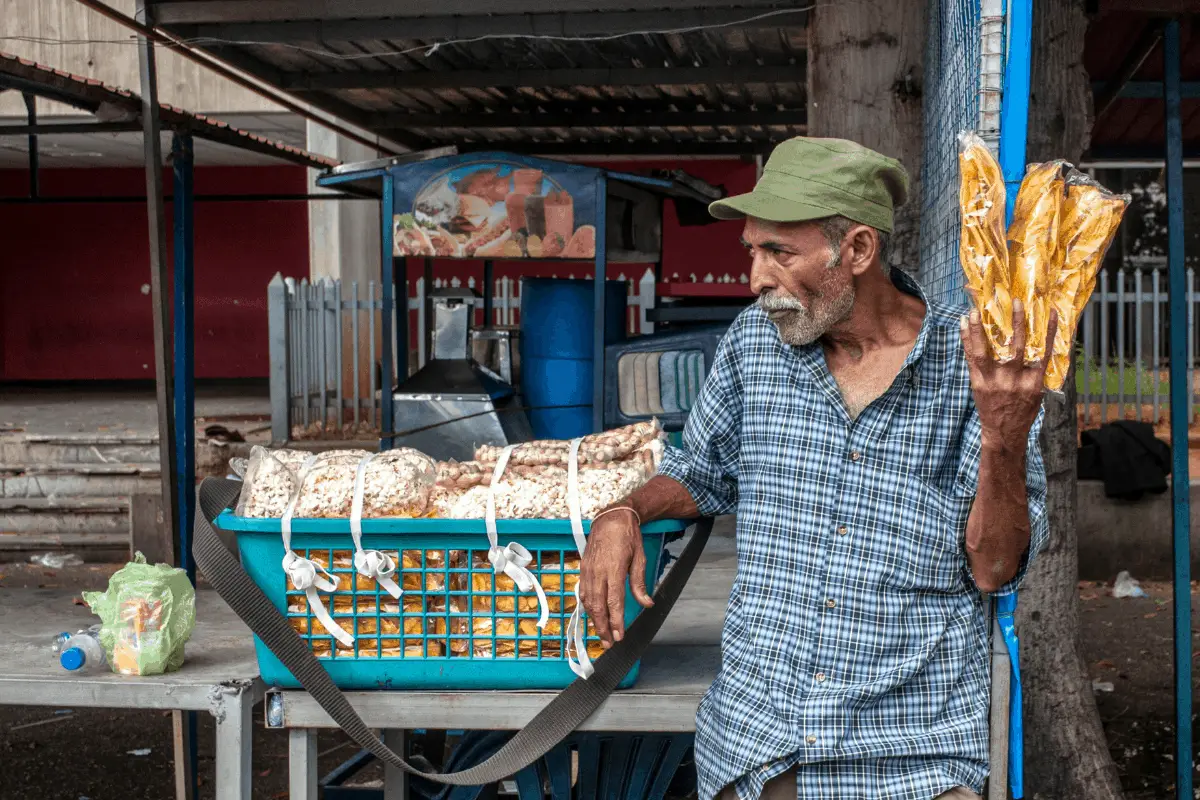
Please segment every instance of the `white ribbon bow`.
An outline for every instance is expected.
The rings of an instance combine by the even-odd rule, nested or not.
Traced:
[[[305,592],[309,609],[329,634],[348,647],[353,645],[354,638],[336,623],[321,601],[318,591],[333,592],[338,589],[339,579],[316,562],[298,555],[291,547],[291,523],[306,473],[318,457],[314,455],[307,458],[299,473],[295,489],[281,520],[281,532],[285,553],[282,562],[283,569],[294,589]]]
[[[566,640],[566,654],[569,666],[576,675],[584,679],[589,678],[595,671],[586,649],[586,626],[582,617],[583,611],[579,593],[579,584],[577,580],[574,592],[575,598],[575,605],[565,630]],[[577,438],[571,441],[569,450],[567,495],[572,533],[581,561],[585,551],[586,541],[583,531],[579,493],[578,454],[583,438]]]
[[[368,464],[378,454],[370,454],[360,460],[357,469],[353,494],[350,522],[350,528],[356,551],[353,561],[354,567],[359,574],[374,580],[393,598],[399,599],[403,592],[393,578],[397,567],[393,558],[377,550],[364,550],[361,543],[362,535],[362,517],[364,502],[365,471]]]
[[[492,475],[487,497],[485,516],[485,527],[490,544],[488,559],[496,574],[507,574],[522,592],[535,591],[538,598],[540,612],[537,626],[540,630],[547,624],[549,611],[547,598],[540,583],[527,567],[532,561],[532,556],[526,548],[515,542],[510,542],[506,547],[500,547],[496,523],[495,492],[515,445],[509,445],[502,450]]]
[[[540,583],[527,567],[533,560],[530,552],[523,546],[515,542],[511,542],[502,548],[495,544],[489,548],[488,559],[496,574],[505,574],[513,580],[519,590],[523,592],[535,591],[538,598],[540,614],[537,626],[540,630],[547,624],[549,611],[547,598]]]

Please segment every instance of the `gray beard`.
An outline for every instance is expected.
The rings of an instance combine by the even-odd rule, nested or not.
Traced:
[[[757,302],[775,325],[783,342],[792,346],[805,346],[811,344],[827,333],[831,328],[849,318],[855,299],[854,286],[850,284],[842,294],[826,302],[814,302],[812,309],[808,309],[798,299],[769,294],[761,295]]]

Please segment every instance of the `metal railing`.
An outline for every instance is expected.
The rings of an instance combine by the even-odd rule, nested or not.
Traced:
[[[1103,269],[1097,279],[1097,285],[1082,316],[1077,334],[1076,382],[1081,408],[1081,423],[1088,424],[1126,418],[1155,422],[1165,419],[1169,409],[1168,355],[1167,351],[1169,318],[1165,258],[1126,259],[1126,265],[1116,270]],[[1196,357],[1196,286],[1194,268],[1187,268],[1188,320],[1187,382],[1192,403],[1189,412],[1189,422],[1194,421],[1196,405],[1195,377]]]
[[[386,381],[379,373],[379,357],[382,347],[380,317],[385,312],[380,284],[374,280],[364,284],[327,279],[310,283],[307,279],[297,281],[277,274],[268,285],[268,317],[270,348],[270,389],[272,413],[272,440],[278,443],[297,438],[372,439],[380,428],[381,389],[397,384],[398,366]],[[393,340],[394,364],[404,364],[408,374],[424,365],[426,356],[424,336],[426,306],[424,280],[418,277],[406,299],[410,353],[400,353]],[[655,277],[649,268],[636,281],[615,275],[628,283],[628,334],[652,333],[646,313],[655,303]],[[520,325],[519,279],[500,277],[492,285],[493,327],[514,328]],[[434,279],[434,288],[449,285],[476,288],[474,279]],[[392,332],[398,331],[395,309],[387,309],[392,315]],[[482,305],[477,309],[476,324],[482,323]]]

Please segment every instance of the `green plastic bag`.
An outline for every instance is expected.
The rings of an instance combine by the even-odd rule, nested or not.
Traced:
[[[106,592],[84,592],[83,599],[102,622],[99,638],[113,671],[128,675],[154,675],[177,670],[184,662],[184,645],[190,637],[195,623],[195,591],[184,570],[164,564],[149,565],[141,552],[137,552],[134,560],[112,575]]]

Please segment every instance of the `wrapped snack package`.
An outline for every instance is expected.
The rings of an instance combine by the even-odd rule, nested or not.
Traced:
[[[964,271],[966,288],[973,292],[985,332],[995,357],[1002,362],[1012,360],[1012,298],[1005,229],[1005,187],[1000,167],[982,139],[972,132],[959,135],[960,197],[961,222],[960,245],[960,260]]]
[[[244,485],[236,512],[240,517],[281,518],[293,496],[298,492],[294,516],[298,518],[341,518],[350,516],[359,464],[369,456],[363,474],[363,518],[420,517],[427,513],[430,497],[436,478],[436,462],[424,454],[409,448],[400,448],[373,455],[362,450],[333,450],[314,456],[305,452],[254,447],[247,466]]]
[[[142,553],[137,552],[134,560],[112,575],[106,592],[85,592],[82,599],[103,620],[99,636],[114,672],[125,675],[156,675],[178,669],[184,663],[184,647],[192,632],[195,621],[195,591],[183,570],[163,564],[148,565]]]
[[[1029,363],[1038,362],[1044,357],[1047,345],[1045,340],[1053,301],[1051,289],[1056,285],[1061,260],[1058,256],[1060,211],[1063,197],[1062,160],[1030,165],[1020,187],[1015,203],[1013,222],[1008,231],[1008,248],[1012,298],[1022,300],[1025,311],[1025,345],[1024,360]]]
[[[272,450],[259,446],[253,446],[243,477],[243,487],[235,513],[240,516],[262,518],[281,518],[296,488],[297,474],[310,454],[292,450]]]
[[[666,436],[660,424],[656,419],[582,437],[578,460],[580,465],[622,460],[655,441],[660,441]],[[509,459],[510,467],[556,465],[566,468],[569,462],[570,440],[540,440],[520,444],[515,447]],[[492,466],[497,462],[504,447],[485,445],[478,448],[475,453],[475,461]]]
[[[1062,207],[1059,230],[1059,250],[1061,261],[1053,291],[1053,304],[1058,313],[1058,328],[1045,379],[1045,388],[1056,392],[1061,391],[1069,370],[1077,324],[1095,286],[1096,276],[1131,199],[1129,195],[1117,195],[1110,193],[1086,175],[1072,169],[1068,175],[1065,201]]]
[[[556,466],[543,466],[524,470],[506,471],[495,491],[496,515],[503,519],[569,519],[567,496],[567,469]],[[619,501],[646,483],[656,473],[654,467],[640,459],[609,463],[596,469],[580,468],[579,485],[581,516],[590,518],[607,506]],[[434,496],[433,511],[440,517],[454,519],[476,519],[484,517],[489,490],[488,484],[480,483],[466,489],[440,487]]]

